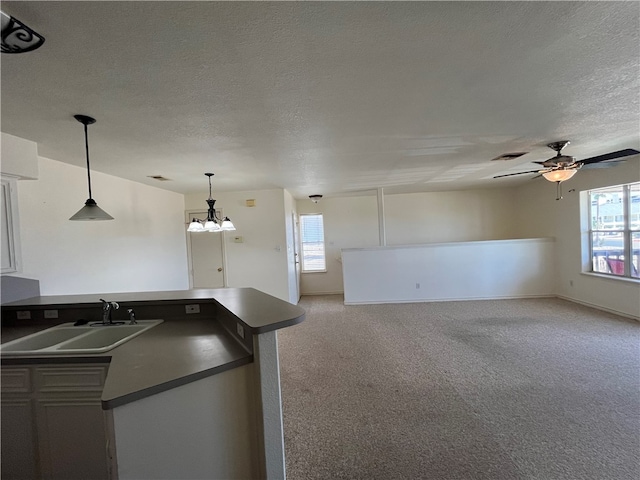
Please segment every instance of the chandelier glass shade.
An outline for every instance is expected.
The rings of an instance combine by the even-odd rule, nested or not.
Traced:
[[[232,231],[236,230],[229,217],[219,218],[215,210],[215,204],[216,200],[211,198],[211,177],[215,174],[211,173],[204,173],[209,179],[209,197],[206,201],[208,205],[207,218],[203,220],[195,218],[191,221],[187,230],[189,232],[195,233],[200,232],[211,232]]]
[[[554,170],[542,173],[543,177],[547,180],[551,182],[563,182],[573,177],[577,171],[577,169],[561,169],[557,170]]]

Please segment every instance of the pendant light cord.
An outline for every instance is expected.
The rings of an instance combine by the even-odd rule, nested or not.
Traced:
[[[84,124],[85,142],[86,155],[87,165],[88,189],[89,193],[89,199],[92,199],[91,183],[90,172],[89,156],[88,135],[88,127],[86,123]]]

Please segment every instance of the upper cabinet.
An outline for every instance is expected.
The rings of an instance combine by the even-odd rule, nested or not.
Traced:
[[[1,237],[0,241],[1,247],[1,273],[21,272],[21,256],[19,232],[19,224],[17,202],[17,181],[13,178],[1,176],[1,206],[0,210],[1,220]]]
[[[38,151],[36,143],[2,132],[1,137],[1,192],[0,200],[1,228],[1,274],[21,272],[21,260],[18,200],[17,193],[17,180],[38,179]]]

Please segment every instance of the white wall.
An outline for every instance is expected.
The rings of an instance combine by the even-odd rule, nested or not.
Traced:
[[[0,146],[1,158],[0,169],[3,174],[25,179],[38,179],[38,154],[37,143],[4,133],[1,133],[0,138]]]
[[[216,200],[216,208],[222,210],[224,215],[229,216],[237,229],[235,232],[224,232],[227,263],[227,282],[229,287],[252,287],[286,301],[289,301],[289,291],[285,213],[285,195],[282,189],[236,192],[214,192],[213,196]],[[206,208],[207,191],[204,187],[202,193],[185,195],[185,209],[190,210]],[[255,199],[255,207],[246,207],[246,199]],[[234,236],[243,236],[243,243],[233,243]]]
[[[640,181],[640,160],[637,156],[613,168],[580,170],[573,178],[563,184],[564,198],[555,202],[555,185],[541,179],[527,183],[519,189],[517,195],[519,200],[521,231],[529,235],[546,235],[552,231],[556,241],[556,267],[557,273],[556,294],[583,303],[631,316],[640,317],[640,282],[628,281],[583,273],[588,267],[588,252],[583,259],[582,236],[580,222],[580,191]]]
[[[39,157],[39,179],[18,181],[18,193],[23,265],[21,276],[40,280],[41,295],[75,294],[188,289],[188,275],[184,221],[184,203],[182,195],[92,171],[92,193],[99,206],[115,218],[111,221],[81,222],[68,220],[84,205],[88,195],[86,169]]]
[[[385,211],[387,245],[402,245],[441,242],[458,242],[515,238],[517,230],[513,221],[516,217],[515,190],[508,188],[492,189],[386,195],[384,199]]]
[[[384,303],[530,297],[553,295],[554,261],[553,239],[520,239],[511,240],[468,242],[456,242],[437,244],[380,247],[365,249],[343,249],[345,288],[345,304]]]

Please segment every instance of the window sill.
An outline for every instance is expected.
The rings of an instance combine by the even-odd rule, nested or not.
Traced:
[[[604,279],[616,281],[620,281],[635,284],[640,284],[640,279],[634,278],[617,276],[613,275],[599,273],[593,272],[581,272],[582,275]]]
[[[310,274],[323,273],[327,273],[327,272],[326,268],[325,270],[307,271],[301,271],[301,274]]]

